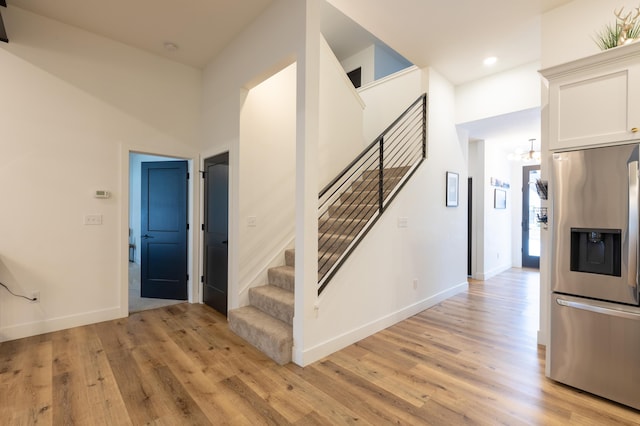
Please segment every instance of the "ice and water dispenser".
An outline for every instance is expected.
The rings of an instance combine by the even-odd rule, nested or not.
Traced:
[[[597,229],[571,228],[571,250],[570,267],[571,271],[616,276],[621,277],[621,229]]]

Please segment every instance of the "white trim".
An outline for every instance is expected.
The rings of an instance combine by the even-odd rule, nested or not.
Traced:
[[[359,93],[379,85],[384,84],[389,81],[398,78],[415,71],[420,71],[420,68],[415,65],[409,67],[372,82],[368,84],[357,89]]]
[[[121,310],[119,306],[109,308],[76,314],[50,319],[43,321],[36,321],[0,328],[0,342],[18,339],[71,328],[117,319],[122,317]]]
[[[439,303],[455,295],[464,291],[469,287],[466,281],[448,289],[394,312],[330,339],[301,352],[294,347],[293,359],[302,361],[302,366],[308,365],[343,348],[378,332],[408,318],[434,306]]]
[[[475,279],[482,280],[482,281],[487,280],[499,274],[512,268],[513,266],[510,264],[504,264],[485,272],[478,272],[476,277],[475,275],[474,277]]]

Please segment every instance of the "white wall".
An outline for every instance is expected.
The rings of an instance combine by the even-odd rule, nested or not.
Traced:
[[[197,155],[201,77],[199,71],[10,6],[3,12],[12,43],[0,45],[0,68],[2,72],[2,97],[9,106],[0,115],[3,136],[0,140],[0,195],[3,207],[0,212],[0,280],[19,293],[41,292],[41,302],[36,304],[12,297],[0,288],[0,340],[8,340],[127,315],[128,213],[129,150],[193,158]],[[88,214],[102,214],[102,226],[83,226],[83,217]],[[112,191],[111,199],[94,199],[93,192],[96,188]]]
[[[468,173],[472,180],[472,253],[471,276],[477,280],[484,270],[484,232],[485,204],[484,199],[486,179],[484,165],[484,140],[470,140],[468,144],[469,155],[468,158]]]
[[[484,262],[478,272],[478,279],[484,280],[496,275],[510,268],[512,264],[511,238],[512,234],[511,219],[513,209],[517,212],[518,206],[514,204],[513,192],[517,191],[510,182],[511,188],[497,188],[491,185],[491,177],[504,181],[511,181],[511,165],[507,158],[507,154],[499,146],[498,141],[485,140],[484,147],[484,170],[485,180],[478,185],[484,193]],[[495,209],[494,204],[495,189],[506,191],[506,209]]]
[[[290,244],[294,234],[295,213],[295,171],[296,87],[296,64],[294,63],[250,90],[242,106],[240,121],[239,167],[241,172],[238,190],[240,194],[239,217],[240,223],[238,243],[239,249],[239,284],[244,302],[248,303],[244,291],[255,282],[261,285],[266,284],[266,265],[270,265],[276,255],[283,265],[282,250]],[[249,224],[249,217],[255,218],[255,227]]]
[[[264,212],[257,213],[258,227],[250,231],[247,226],[246,217],[253,214],[251,205],[256,199],[243,200],[243,183],[258,179],[261,172],[272,165],[264,164],[257,169],[244,166],[243,150],[252,148],[241,144],[241,128],[249,132],[247,126],[241,125],[241,114],[251,89],[296,61],[295,114],[295,128],[282,131],[294,130],[296,145],[299,139],[300,115],[306,111],[300,107],[299,97],[305,94],[300,88],[300,74],[306,74],[304,53],[306,1],[276,0],[249,26],[230,43],[204,70],[203,117],[204,131],[203,158],[228,150],[230,163],[229,248],[229,310],[243,304],[242,292],[246,283],[254,281],[251,269],[255,274],[258,267],[251,266],[249,271],[245,271],[244,260],[249,259],[252,253],[242,245],[252,236],[251,232],[260,230],[260,223],[268,224],[269,219]],[[293,174],[289,176],[286,185],[296,182]],[[291,106],[288,99],[284,101],[288,112]],[[283,82],[289,94],[291,89],[288,82]],[[294,148],[297,156],[299,150],[297,144]]]
[[[364,113],[364,142],[366,147],[372,142],[401,114],[423,93],[423,71],[415,67],[411,67],[361,88],[358,92],[364,101],[366,106]]]
[[[512,261],[512,266],[520,268],[522,267],[522,223],[523,219],[522,214],[522,204],[523,200],[522,191],[523,181],[522,183],[523,163],[516,161],[511,162],[511,189],[510,193],[512,200],[512,205],[511,226],[512,232],[511,245],[512,251],[511,255]]]
[[[423,77],[428,76],[428,91],[430,95],[429,126],[429,157],[412,178],[360,245],[330,282],[318,301],[317,318],[312,311],[308,313],[309,340],[303,350],[304,364],[308,363],[431,306],[441,300],[466,288],[466,171],[467,143],[458,138],[454,124],[455,114],[453,87],[433,70],[425,70]],[[460,205],[455,208],[445,208],[445,171],[460,172]],[[408,228],[397,228],[398,217],[408,217]],[[412,286],[415,278],[417,287]]]
[[[541,68],[539,62],[534,62],[481,79],[460,85],[456,87],[456,123],[464,123],[524,110],[540,107],[540,76],[537,71]]]
[[[541,59],[541,67],[546,68],[595,54],[600,51],[593,39],[602,28],[608,24],[615,25],[616,19],[613,12],[624,6],[624,13],[632,11],[638,6],[638,0],[575,0],[560,7],[545,13],[542,18]]]
[[[318,176],[319,190],[327,184],[353,160],[362,151],[364,143],[363,132],[363,116],[364,102],[358,94],[326,41],[322,37],[321,41],[320,70],[320,115],[319,119],[320,127],[318,153]]]
[[[375,44],[375,72],[374,79],[378,80],[414,65],[392,49],[384,45]]]

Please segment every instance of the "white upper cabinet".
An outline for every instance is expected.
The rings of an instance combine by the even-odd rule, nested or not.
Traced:
[[[608,50],[589,57],[543,70],[540,73],[549,81],[548,115],[549,149],[555,151],[616,144],[640,138],[640,42]]]

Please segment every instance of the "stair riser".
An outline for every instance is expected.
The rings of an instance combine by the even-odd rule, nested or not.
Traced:
[[[365,179],[359,179],[353,182],[350,187],[350,190],[355,192],[368,191],[379,191],[379,179],[375,178],[367,178]],[[385,178],[383,183],[384,187],[383,190],[390,190],[394,188],[400,181],[402,177],[394,176],[395,177]]]
[[[268,269],[268,283],[279,287],[289,291],[294,291],[294,283],[295,275],[283,272],[274,268]]]
[[[319,220],[319,233],[321,234],[329,232],[330,233],[342,233],[347,234],[351,232],[356,229],[361,229],[366,225],[366,220],[362,219],[350,220],[343,220],[339,218],[328,218]]]
[[[276,362],[281,365],[291,362],[292,344],[293,346],[292,332],[287,338],[276,338],[267,330],[260,328],[260,324],[254,324],[241,315],[236,313],[237,310],[232,310],[228,312],[229,327],[232,331],[268,356]]]
[[[318,249],[324,251],[329,251],[335,253],[344,251],[349,245],[353,241],[353,237],[347,239],[345,238],[324,238],[319,241],[318,245]]]
[[[340,203],[343,204],[359,203],[366,204],[374,204],[378,202],[379,198],[379,192],[376,190],[374,191],[347,192],[340,197]],[[383,197],[386,198],[392,191],[388,190],[383,192]]]
[[[288,302],[283,301],[263,295],[258,289],[251,289],[249,292],[249,300],[251,305],[279,320],[291,325],[293,324],[294,307],[293,303],[293,299]]]
[[[355,204],[356,205],[333,206],[329,207],[329,213],[330,217],[338,218],[337,217],[343,218],[354,219],[367,219],[373,216],[378,210],[378,205],[374,205],[364,204],[363,205]]]
[[[391,177],[400,177],[407,173],[410,167],[406,166],[407,167],[401,167],[388,169],[384,169],[384,178]],[[363,172],[362,177],[366,179],[367,178],[379,178],[379,169],[374,170],[368,170]]]
[[[293,249],[287,249],[289,250],[285,250],[285,265],[288,266],[295,266],[295,250]]]

